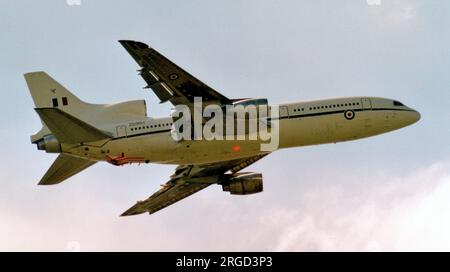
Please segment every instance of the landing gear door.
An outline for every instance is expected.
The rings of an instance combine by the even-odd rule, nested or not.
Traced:
[[[371,100],[368,98],[362,98],[361,100],[362,104],[362,108],[365,109],[372,109],[372,107]]]

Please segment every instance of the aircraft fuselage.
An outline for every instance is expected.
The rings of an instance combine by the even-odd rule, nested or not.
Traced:
[[[420,118],[420,113],[394,100],[382,98],[364,97],[352,97],[302,102],[279,104],[279,140],[278,149],[330,143],[334,143],[359,139],[381,134],[401,128],[417,122]],[[118,165],[129,163],[197,164],[210,163],[252,156],[262,154],[260,140],[215,140],[211,141],[203,140],[175,141],[171,135],[172,117],[164,118],[144,118],[114,125],[110,130],[115,134],[113,138],[107,142],[80,146],[62,145],[62,152],[93,160],[106,161]]]

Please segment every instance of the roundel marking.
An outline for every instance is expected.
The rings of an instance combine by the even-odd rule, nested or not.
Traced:
[[[179,78],[178,74],[174,73],[169,75],[169,79],[174,80],[175,80]]]
[[[352,110],[348,110],[344,112],[344,115],[347,120],[351,120],[354,119],[355,115],[355,112]]]

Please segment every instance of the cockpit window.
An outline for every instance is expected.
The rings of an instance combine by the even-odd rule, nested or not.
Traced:
[[[398,101],[393,101],[394,106],[404,106],[404,104]]]

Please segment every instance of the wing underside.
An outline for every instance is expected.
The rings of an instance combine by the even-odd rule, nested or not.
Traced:
[[[63,143],[71,143],[92,142],[102,140],[109,139],[111,136],[86,123],[63,111],[57,108],[35,108],[41,119],[48,127],[58,140]]]
[[[151,214],[158,211],[195,193],[209,186],[211,184],[200,184],[186,182],[182,184],[168,185],[164,185],[162,189],[157,192],[146,200],[139,202],[122,214],[122,216],[125,216],[141,214],[147,212]]]
[[[60,183],[70,177],[80,172],[96,163],[96,161],[92,161],[85,159],[73,157],[65,154],[60,154],[48,170],[39,183],[39,185],[52,185]]]
[[[267,155],[269,153],[256,156],[234,160],[197,166],[179,166],[166,184],[164,184],[162,188],[147,199],[143,201],[139,201],[132,207],[121,215],[125,216],[141,214],[147,212],[150,214],[154,213],[207,187],[212,184],[220,183],[224,174],[229,171],[234,174],[239,171]]]
[[[162,103],[168,101],[175,105],[181,104],[188,105],[194,103],[194,97],[202,97],[204,102],[214,102],[222,105],[232,103],[229,99],[208,86],[184,70],[149,46],[141,42],[126,40],[121,40],[120,42],[141,68],[140,74],[147,84],[147,88],[151,88],[159,98]]]

